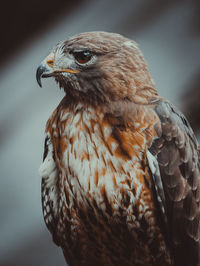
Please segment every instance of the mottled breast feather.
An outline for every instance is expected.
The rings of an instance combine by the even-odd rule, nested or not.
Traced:
[[[62,247],[66,259],[69,265],[157,265],[171,265],[172,263],[167,245],[160,226],[156,208],[153,184],[151,180],[149,167],[147,159],[147,148],[151,146],[153,139],[157,137],[157,128],[159,124],[159,120],[153,109],[153,105],[141,107],[132,103],[126,110],[120,110],[120,103],[115,113],[115,107],[102,109],[101,107],[95,108],[81,104],[71,105],[64,99],[52,115],[47,124],[46,134],[50,137],[49,148],[41,168],[43,195],[43,209],[46,224],[53,235],[54,241]],[[50,161],[52,171],[46,172],[46,167]],[[129,120],[129,116],[134,117],[134,121]]]
[[[115,115],[105,111],[103,113],[90,107],[86,108],[79,104],[70,111],[71,107],[61,103],[47,123],[47,136],[44,162],[40,169],[42,177],[42,197],[44,217],[48,228],[51,232],[56,243],[62,247],[67,261],[79,265],[90,257],[91,263],[113,265],[119,265],[109,259],[114,250],[104,253],[102,258],[99,254],[103,246],[109,247],[109,239],[113,248],[119,249],[118,239],[121,235],[115,235],[110,232],[110,225],[123,234],[127,229],[131,236],[129,241],[137,242],[142,235],[140,231],[146,230],[148,246],[151,246],[152,239],[159,238],[153,245],[161,258],[162,265],[171,265],[170,259],[166,252],[169,248],[175,259],[176,265],[198,265],[199,237],[199,203],[200,193],[199,162],[198,145],[193,133],[186,119],[169,102],[159,101],[155,108],[151,107],[132,106],[126,116],[120,109],[120,104]],[[124,259],[118,262],[122,265],[135,265],[131,260],[135,260],[146,265],[160,265],[156,259],[152,262],[148,257],[153,251],[144,246],[146,261],[141,262],[139,254],[139,248],[131,250],[128,263]],[[96,245],[100,248],[89,248],[98,254],[97,259],[88,254],[88,245]],[[98,234],[103,234],[101,230],[106,231],[102,241]],[[79,250],[76,261],[73,255],[75,250]],[[130,115],[134,118],[134,122],[130,120]],[[158,245],[162,246],[159,254]],[[166,250],[162,254],[161,249]],[[123,231],[125,224],[127,228]],[[123,113],[123,118],[119,116]]]
[[[160,137],[154,141],[150,149],[151,153],[157,161],[159,165],[161,178],[165,196],[165,201],[163,205],[165,207],[165,211],[167,222],[165,228],[167,228],[167,237],[171,247],[171,251],[175,257],[175,265],[199,265],[199,250],[200,228],[200,208],[199,204],[200,198],[199,149],[196,139],[188,122],[184,116],[170,103],[162,100],[156,107],[155,110],[160,120],[161,126],[158,133]],[[156,192],[158,197],[160,195]]]

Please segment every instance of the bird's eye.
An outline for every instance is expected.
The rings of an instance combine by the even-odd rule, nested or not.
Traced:
[[[73,54],[76,61],[80,64],[85,64],[91,60],[92,56],[92,54],[88,51],[82,51],[78,52],[74,52]]]

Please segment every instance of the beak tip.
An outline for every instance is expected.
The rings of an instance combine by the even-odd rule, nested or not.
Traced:
[[[41,78],[44,71],[44,69],[45,68],[41,67],[41,65],[37,68],[36,75],[36,79],[39,86],[42,87]]]
[[[42,87],[41,79],[40,78],[36,78],[37,80],[38,85],[41,87]]]

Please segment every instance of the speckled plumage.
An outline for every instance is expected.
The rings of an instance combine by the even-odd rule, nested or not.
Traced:
[[[187,121],[173,106],[158,95],[143,57],[136,44],[120,35],[102,32],[91,32],[77,35],[57,45],[38,69],[37,78],[39,83],[41,77],[53,76],[67,93],[47,122],[44,161],[40,168],[42,179],[42,200],[45,223],[52,234],[56,244],[61,246],[68,265],[183,265],[198,266],[199,256],[199,213],[200,185],[198,144]],[[85,50],[91,57],[87,62],[77,59]]]

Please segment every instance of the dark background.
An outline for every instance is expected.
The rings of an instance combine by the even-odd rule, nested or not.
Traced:
[[[199,87],[200,77],[200,1],[190,0],[107,0],[75,0],[67,1],[36,0],[32,1],[7,1],[1,4],[0,29],[1,38],[0,45],[0,196],[0,265],[6,266],[17,265],[25,266],[44,265],[66,265],[61,252],[52,242],[51,237],[44,224],[41,210],[40,193],[40,179],[38,169],[42,159],[45,122],[64,94],[51,79],[45,80],[43,88],[39,88],[35,80],[35,71],[40,62],[57,42],[75,33],[94,30],[102,30],[121,33],[137,41],[141,48],[148,63],[160,94],[170,100],[186,114],[197,134],[199,129],[200,109],[200,91]]]
[[[30,1],[20,0],[18,1],[4,1],[3,7],[1,11],[0,21],[1,37],[0,56],[2,65],[8,57],[13,55],[17,50],[22,48],[25,43],[32,40],[33,36],[37,35],[41,30],[43,30],[56,22],[56,19],[64,13],[67,15],[66,12],[72,12],[73,8],[77,6],[79,3],[85,0],[73,0],[69,1],[65,0],[59,0],[55,1],[49,0],[38,0]]]

